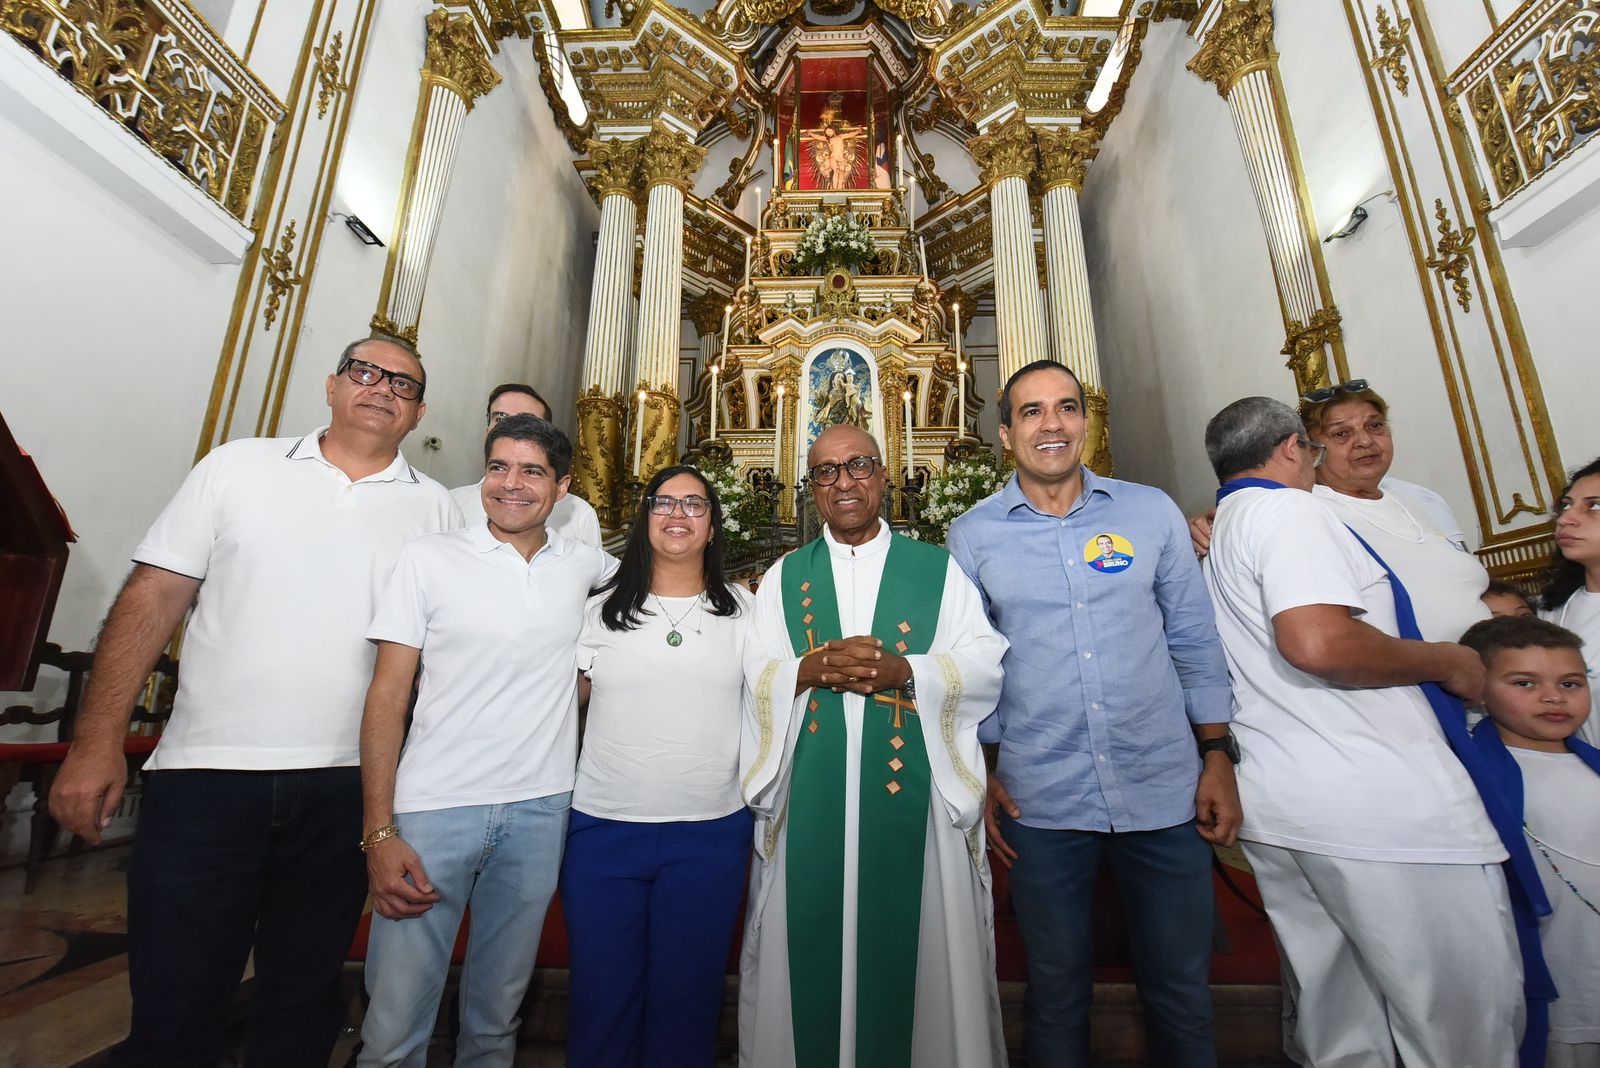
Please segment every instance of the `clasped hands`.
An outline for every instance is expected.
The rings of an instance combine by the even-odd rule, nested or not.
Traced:
[[[881,639],[868,635],[830,640],[801,659],[796,690],[797,694],[813,687],[824,687],[837,692],[847,692],[865,695],[903,687],[913,678],[909,660],[883,648]]]

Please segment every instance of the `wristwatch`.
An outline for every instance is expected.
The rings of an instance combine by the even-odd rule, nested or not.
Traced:
[[[1241,760],[1241,753],[1236,738],[1232,735],[1231,730],[1220,737],[1203,740],[1198,743],[1199,752],[1203,756],[1208,753],[1220,751],[1225,754],[1232,765],[1238,765]]]

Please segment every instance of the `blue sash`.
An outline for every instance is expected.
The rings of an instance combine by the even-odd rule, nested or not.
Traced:
[[[1467,730],[1463,703],[1432,681],[1418,684],[1433,711],[1452,750],[1468,774],[1509,857],[1503,864],[1524,968],[1524,985],[1528,1008],[1528,1025],[1520,1054],[1521,1068],[1542,1068],[1548,1032],[1548,1001],[1556,996],[1539,941],[1538,918],[1552,911],[1522,829],[1519,774],[1517,802],[1514,807],[1506,791],[1504,774],[1496,774],[1485,754],[1487,743],[1476,743]],[[1366,541],[1347,527],[1360,545],[1387,574],[1393,595],[1399,638],[1423,641],[1409,594],[1401,580]],[[1283,484],[1259,478],[1240,478],[1223,483],[1217,494],[1218,501],[1244,488],[1282,489]],[[1512,756],[1503,754],[1513,771],[1517,770]],[[1535,1025],[1536,1014],[1544,1020],[1542,1027]]]

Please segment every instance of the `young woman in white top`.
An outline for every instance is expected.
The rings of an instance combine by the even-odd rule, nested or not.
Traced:
[[[1301,415],[1310,439],[1326,447],[1325,457],[1317,468],[1314,495],[1332,508],[1340,520],[1364,539],[1402,579],[1413,601],[1423,639],[1436,642],[1455,642],[1470,625],[1491,615],[1481,598],[1491,578],[1476,557],[1452,541],[1427,503],[1386,477],[1395,455],[1385,400],[1360,378],[1302,396]]]
[[[1588,668],[1591,699],[1591,715],[1578,734],[1592,745],[1600,744],[1600,457],[1573,473],[1556,506],[1554,576],[1541,593],[1539,615],[1578,634],[1583,640],[1582,652]]]
[[[668,467],[649,482],[617,572],[591,596],[579,645],[578,665],[590,684],[587,724],[578,764],[561,889],[572,954],[567,1063],[575,1068],[714,1064],[727,958],[745,881],[753,826],[738,783],[744,631],[750,614],[750,595],[725,581],[722,552],[722,511],[714,489],[694,467]]]

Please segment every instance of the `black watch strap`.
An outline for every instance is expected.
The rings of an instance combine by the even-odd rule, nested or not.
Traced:
[[[1198,743],[1199,752],[1202,756],[1211,752],[1223,752],[1228,758],[1232,764],[1236,765],[1240,762],[1241,756],[1237,741],[1231,731],[1220,737],[1203,740]]]

